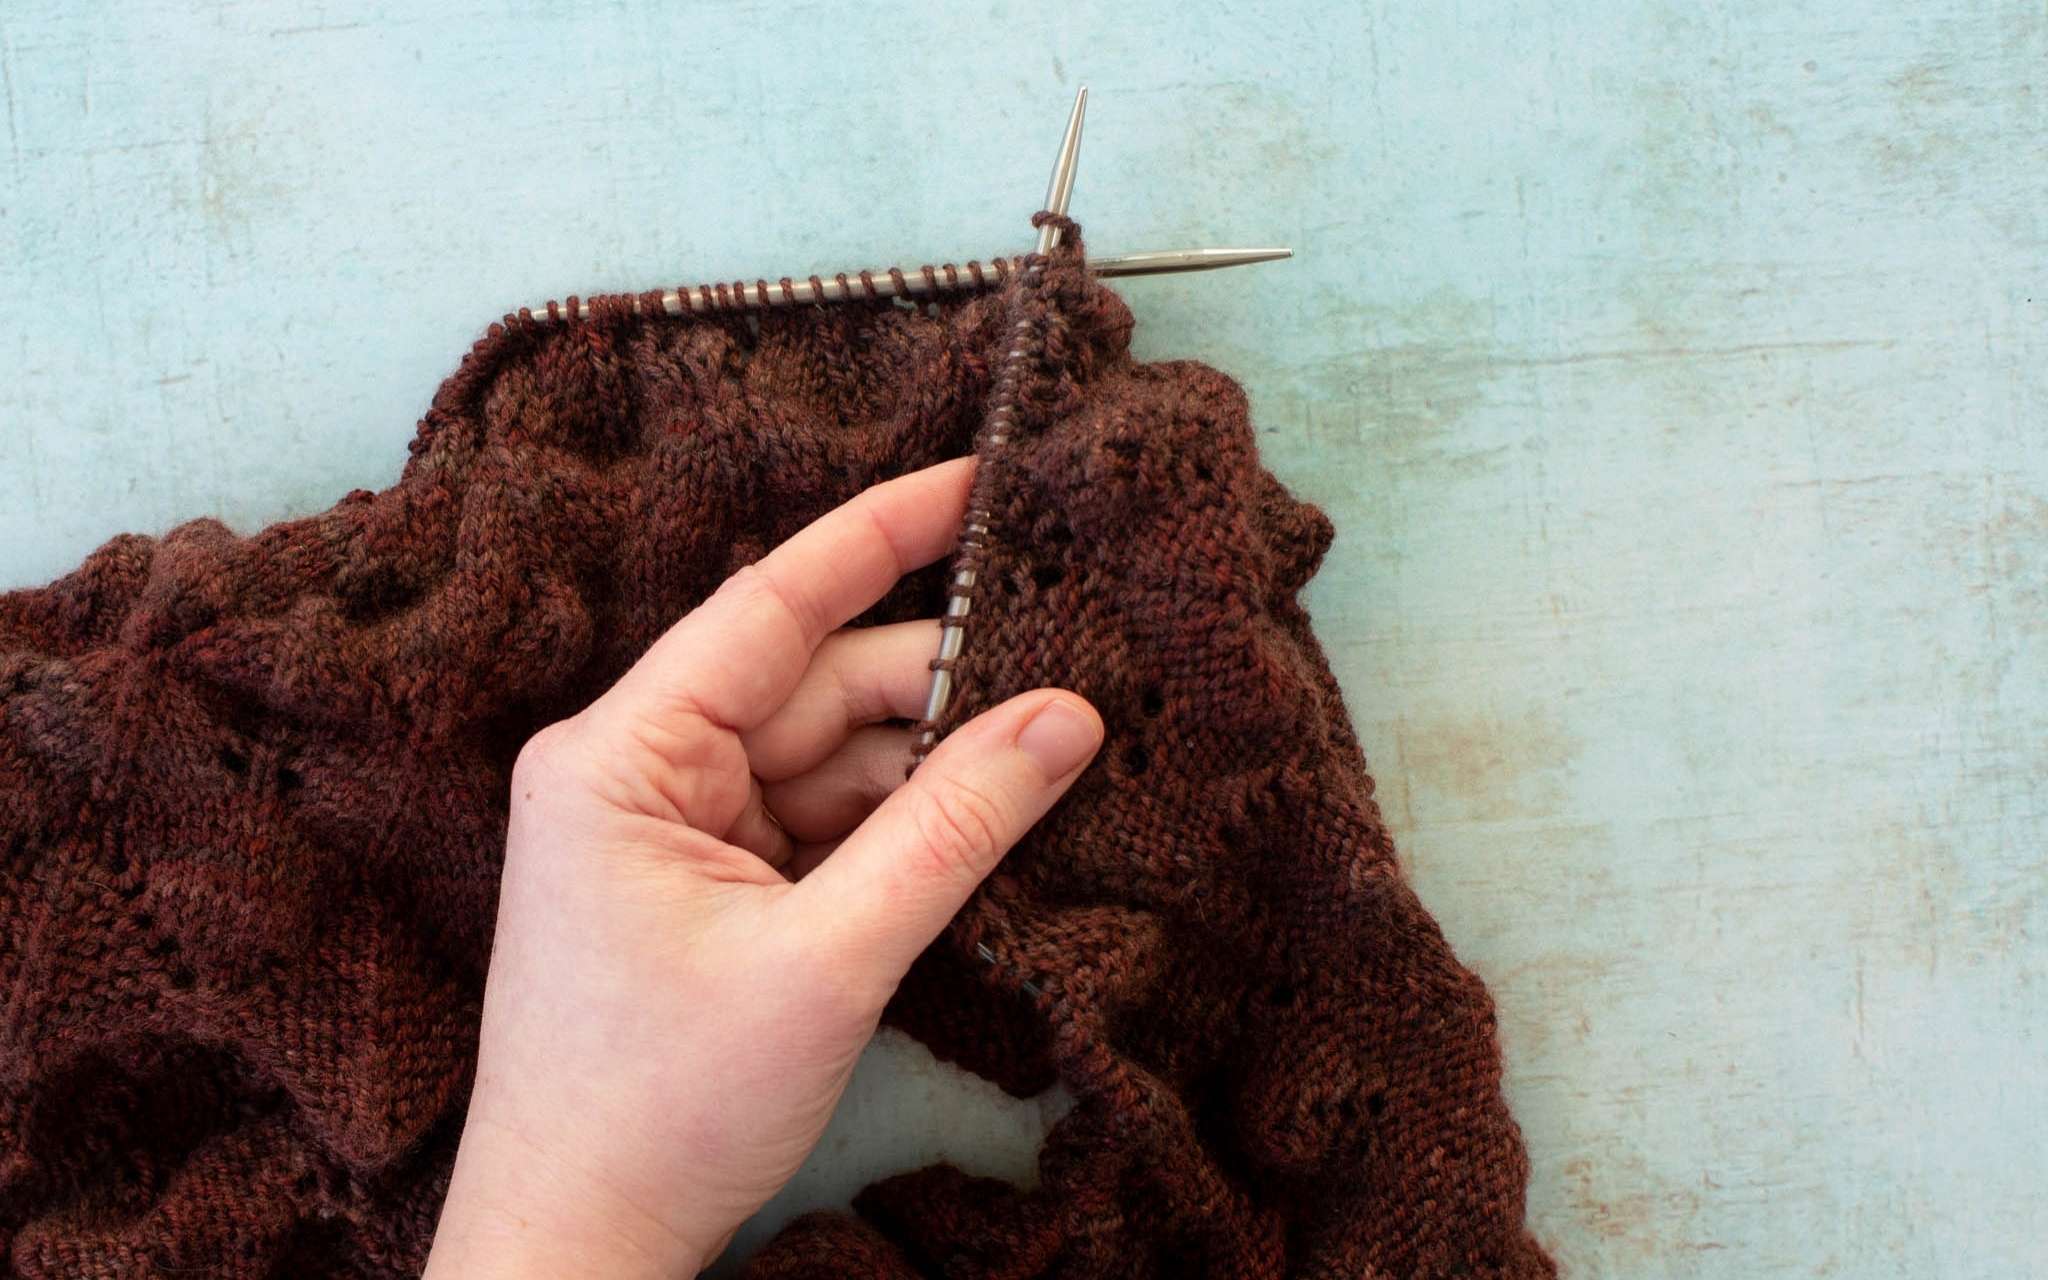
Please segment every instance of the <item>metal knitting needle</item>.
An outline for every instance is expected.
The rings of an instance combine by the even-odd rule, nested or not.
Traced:
[[[662,292],[659,309],[670,315],[741,309],[757,309],[869,299],[918,298],[1000,285],[1022,268],[1022,257],[996,257],[986,264],[974,260],[959,268],[951,264],[905,270],[888,268],[781,282],[764,280],[706,283]],[[1085,267],[1097,277],[1116,278],[1205,271],[1291,258],[1291,247],[1243,247],[1146,251],[1089,258]],[[639,297],[634,297],[634,310],[645,311]]]
[[[672,316],[744,309],[759,309],[871,299],[921,298],[1000,285],[1022,268],[1022,257],[997,257],[985,264],[975,259],[962,266],[951,264],[905,270],[889,268],[788,281],[788,285],[763,279],[699,284],[662,292],[657,303],[661,312]],[[1293,252],[1287,247],[1244,247],[1146,251],[1089,258],[1085,267],[1099,278],[1119,278],[1206,271],[1290,258]],[[562,302],[529,309],[535,321],[568,319],[571,313]],[[633,312],[646,314],[648,307],[642,295],[632,296]]]
[[[1078,90],[1049,184],[1044,208],[1062,217],[1066,214],[1070,202],[1087,102],[1088,90],[1084,84]],[[1041,255],[1047,254],[1059,243],[1061,231],[1055,224],[1049,223],[1040,229],[1036,252]]]
[[[1148,251],[1088,259],[1086,265],[1092,274],[1104,277],[1137,277],[1158,274],[1198,272],[1290,258],[1293,252],[1287,247],[1243,248]]]
[[[965,631],[964,622],[971,606],[970,597],[977,577],[973,568],[957,569],[941,626],[938,656],[932,664],[932,678],[922,721],[928,726],[920,731],[913,748],[913,769],[936,744],[938,734],[936,724],[949,704],[953,688],[953,664],[963,649]],[[1066,215],[1072,193],[1087,97],[1086,86],[1079,88],[1052,173],[1044,205],[1044,209],[1061,216]],[[1059,240],[1059,227],[1049,222],[1041,228],[1036,250],[1039,255],[1049,253]],[[970,511],[961,536],[963,540],[985,538],[989,529],[978,521],[981,512]],[[1021,348],[1010,351],[1009,359],[1016,360],[1023,354]],[[990,443],[1002,444],[1001,435],[993,435]]]

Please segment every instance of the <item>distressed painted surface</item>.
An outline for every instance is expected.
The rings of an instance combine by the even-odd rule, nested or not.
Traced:
[[[1012,3],[896,5],[122,3],[11,0],[0,11],[6,180],[0,208],[0,584],[42,581],[112,533],[212,513],[248,528],[393,479],[427,394],[483,324],[509,306],[573,292],[1010,250],[1022,242],[1074,80],[1095,88],[1076,209],[1099,249],[1284,239],[1301,259],[1257,273],[1132,284],[1146,353],[1206,358],[1246,382],[1274,470],[1331,511],[1341,535],[1311,597],[1421,892],[1500,1000],[1513,1100],[1534,1154],[1533,1221],[1577,1277],[2048,1275],[2048,874],[2042,856],[2048,794],[2048,368],[2043,333],[2047,16],[2039,3],[1538,3],[1255,7],[1134,0],[1092,19]],[[1039,1108],[998,1104],[900,1044],[871,1055],[849,1108],[786,1209],[942,1153],[991,1172],[1026,1170]]]

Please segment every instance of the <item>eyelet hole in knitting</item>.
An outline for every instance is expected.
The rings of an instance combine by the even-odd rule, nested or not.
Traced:
[[[1142,690],[1140,701],[1142,713],[1149,718],[1155,718],[1163,712],[1165,703],[1162,691],[1155,685],[1148,685]]]
[[[232,748],[222,748],[219,753],[219,760],[222,766],[231,772],[239,775],[246,773],[248,766],[248,758],[240,752]]]
[[[280,792],[288,793],[297,790],[302,784],[303,779],[295,769],[286,766],[279,768],[276,774],[276,782]]]
[[[1150,762],[1149,750],[1139,744],[1134,744],[1124,749],[1123,762],[1126,773],[1136,776],[1142,774],[1148,770]]]
[[[176,990],[188,990],[194,986],[196,981],[196,976],[190,968],[180,966],[173,969],[169,976],[169,983]]]
[[[363,621],[400,612],[415,604],[423,592],[419,584],[400,580],[395,569],[380,565],[370,570],[350,574],[337,581],[336,588],[344,616],[352,620]]]
[[[1366,1098],[1366,1108],[1370,1116],[1377,1118],[1385,1112],[1387,1104],[1387,1099],[1385,1093],[1376,1091]]]
[[[1032,580],[1039,590],[1049,590],[1059,585],[1065,578],[1065,568],[1057,563],[1046,563],[1038,566],[1032,570]]]

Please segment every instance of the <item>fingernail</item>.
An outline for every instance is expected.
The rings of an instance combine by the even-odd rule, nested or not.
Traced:
[[[1078,767],[1092,755],[1101,739],[1097,720],[1068,698],[1054,698],[1028,720],[1016,738],[1018,747],[1031,757],[1049,779],[1057,779]]]

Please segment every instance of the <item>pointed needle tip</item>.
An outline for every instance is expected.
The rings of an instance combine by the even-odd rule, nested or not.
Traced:
[[[1046,208],[1063,216],[1067,211],[1071,196],[1084,122],[1088,91],[1085,86],[1078,91],[1062,140],[1047,193]]]
[[[1088,91],[1084,84],[1077,92],[1048,187],[1044,208],[1053,213],[1064,216],[1069,208],[1083,127]],[[1048,225],[1041,228],[1037,248],[1039,254],[1048,253],[1059,241],[1058,227]]]
[[[1154,251],[1089,258],[1089,268],[1099,276],[1121,277],[1203,271],[1274,261],[1292,257],[1292,248],[1280,247],[1218,248]]]

